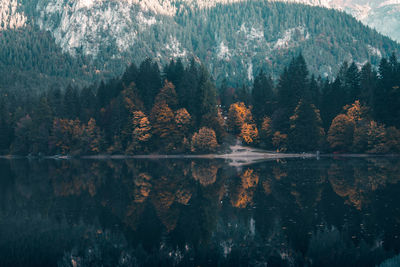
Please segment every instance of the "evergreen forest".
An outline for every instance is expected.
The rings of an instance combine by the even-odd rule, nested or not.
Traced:
[[[247,145],[280,152],[374,153],[372,154],[400,153],[400,64],[395,55],[381,60],[377,69],[367,62],[361,69],[354,63],[343,62],[335,79],[323,79],[310,74],[303,54],[291,58],[277,80],[273,79],[270,73],[260,70],[250,87],[245,83],[235,88],[223,82],[218,87],[206,67],[193,59],[187,64],[173,60],[161,68],[157,62],[147,58],[139,66],[131,64],[122,76],[99,84],[81,88],[71,85],[64,90],[57,88],[40,93],[0,88],[0,154],[41,156],[50,155],[83,155],[116,154],[133,155],[150,154],[217,153],[222,151],[224,144],[238,140]]]

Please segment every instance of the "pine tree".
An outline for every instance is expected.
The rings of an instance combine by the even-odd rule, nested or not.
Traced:
[[[194,116],[197,120],[198,126],[202,121],[202,117],[207,114],[213,114],[216,118],[217,114],[217,95],[215,86],[210,77],[208,72],[204,66],[202,65],[199,72],[199,82],[197,90],[195,96],[196,101],[195,104]]]
[[[136,82],[136,86],[137,86],[140,99],[143,101],[146,110],[150,110],[154,102],[154,100],[161,87],[161,77],[160,73],[159,68],[156,62],[152,62],[149,58],[142,62],[139,68],[139,71]]]
[[[74,87],[70,86],[68,86],[65,93],[64,97],[63,106],[63,117],[66,118],[71,119],[75,119],[79,117],[80,111],[80,106],[78,89]]]
[[[175,90],[175,86],[170,82],[166,80],[165,79],[164,86],[161,90],[160,90],[155,99],[155,102],[158,103],[164,102],[165,103],[173,110],[176,110],[178,106],[178,102],[177,95]]]
[[[121,79],[123,85],[125,86],[129,86],[131,83],[136,81],[138,77],[139,73],[139,71],[137,67],[133,62],[126,70]]]
[[[270,117],[264,117],[263,121],[261,125],[260,136],[261,145],[265,147],[266,148],[271,148],[272,146],[272,142],[273,132],[274,134],[272,127],[272,121]]]
[[[345,83],[347,99],[346,103],[350,103],[360,98],[361,93],[360,82],[360,73],[359,73],[357,65],[353,61],[352,63],[348,68],[346,71],[345,76]]]
[[[196,103],[199,99],[196,99],[196,92],[199,85],[199,71],[197,65],[193,58],[190,63],[185,70],[182,78],[180,83],[178,87],[179,89],[178,93],[179,101],[180,106],[186,108],[190,114],[192,114],[194,120],[198,120],[195,113],[197,106],[196,108]]]
[[[262,120],[265,116],[271,116],[273,109],[273,93],[272,82],[271,78],[266,76],[262,70],[255,78],[252,92],[252,96],[253,112],[254,118],[257,123],[261,124]]]
[[[308,73],[307,66],[305,62],[304,58],[301,53],[300,55],[293,59],[292,60],[288,68],[285,69],[280,77],[278,85],[278,105],[280,108],[281,118],[281,122],[276,124],[277,129],[283,132],[288,132],[290,127],[289,123],[289,119],[291,115],[296,107],[298,103],[306,94],[309,87]]]
[[[88,87],[84,87],[80,93],[80,103],[81,107],[80,116],[81,121],[86,122],[95,114],[96,106],[96,99],[94,94],[92,88]]]
[[[298,151],[311,151],[315,150],[319,148],[324,135],[324,131],[322,127],[322,123],[319,112],[316,108],[314,104],[311,104],[305,100],[300,100],[295,110],[293,115],[290,119],[290,139],[291,149]]]
[[[371,65],[370,63],[366,63],[363,67],[360,74],[360,85],[361,89],[360,100],[368,106],[372,108],[373,108],[374,102],[374,92],[376,91],[377,81],[377,73],[373,70]]]
[[[52,110],[48,103],[47,97],[42,97],[39,102],[34,111],[32,115],[32,123],[36,126],[32,130],[32,138],[31,142],[32,150],[31,152],[36,153],[47,153],[49,144],[48,143],[53,118],[52,114]]]

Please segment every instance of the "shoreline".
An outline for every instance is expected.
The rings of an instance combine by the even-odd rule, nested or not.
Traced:
[[[121,159],[238,159],[242,158],[249,159],[269,159],[292,158],[326,158],[330,157],[332,158],[336,157],[345,158],[367,158],[384,157],[391,158],[400,157],[400,154],[374,154],[350,153],[348,154],[344,153],[340,154],[326,153],[322,153],[318,155],[315,153],[277,153],[269,152],[263,153],[257,152],[259,153],[249,154],[244,153],[242,154],[153,154],[131,155],[120,154],[112,155],[105,154],[91,155],[79,155],[73,156],[69,155],[37,156],[6,155],[0,155],[0,159],[46,159],[59,160],[82,159]]]
[[[107,154],[89,155],[79,155],[75,156],[67,155],[39,156],[0,155],[0,159],[30,159],[39,160],[43,159],[48,160],[70,160],[74,159],[95,160],[118,160],[141,159],[155,160],[170,159],[206,159],[211,160],[216,159],[228,161],[230,166],[241,166],[269,160],[282,159],[305,159],[336,158],[395,158],[400,157],[400,154],[377,154],[355,153],[342,153],[338,154],[330,153],[297,153],[283,153],[270,151],[244,146],[239,143],[235,143],[237,144],[229,146],[229,152],[224,153],[194,154],[153,154],[131,155],[120,154],[112,155]]]

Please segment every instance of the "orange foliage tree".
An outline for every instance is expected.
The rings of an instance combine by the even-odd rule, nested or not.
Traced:
[[[167,104],[171,109],[175,110],[178,105],[178,100],[177,95],[175,90],[175,86],[170,82],[166,80],[165,79],[164,86],[157,95],[155,99],[155,103],[159,103],[163,102]]]
[[[327,139],[329,143],[331,148],[336,150],[343,151],[348,151],[352,145],[353,141],[353,137],[355,126],[354,120],[350,117],[344,114],[339,114],[341,115],[336,116],[333,121],[328,132],[328,137]]]
[[[56,153],[69,154],[83,154],[87,153],[92,154],[101,152],[103,138],[100,130],[96,124],[96,122],[92,117],[87,124],[88,125],[82,124],[77,118],[76,120],[60,119],[56,118],[53,122],[52,134],[51,138],[52,144],[54,144]]]
[[[243,102],[239,102],[231,105],[228,112],[228,117],[227,122],[229,131],[234,134],[240,134],[242,127],[244,123],[252,123],[253,120],[252,115],[250,109],[246,107],[246,106]]]
[[[199,130],[199,132],[195,133],[192,138],[192,152],[206,152],[204,153],[211,152],[215,152],[218,146],[218,144],[214,130],[204,127]]]
[[[130,144],[128,146],[127,151],[128,153],[132,153],[136,151],[143,151],[146,147],[147,144],[151,138],[152,137],[151,132],[151,126],[149,121],[146,115],[141,111],[134,111],[132,117],[132,123],[133,127],[132,136],[132,140]]]
[[[259,137],[258,130],[255,124],[244,123],[241,128],[240,136],[243,142],[247,144],[251,144],[258,143],[259,139]]]
[[[170,107],[164,102],[157,102],[153,107],[152,111],[150,116],[153,130],[152,132],[157,138],[157,142],[161,143],[166,150],[173,150],[175,145],[176,131],[175,119],[174,114]]]
[[[186,136],[188,133],[192,124],[192,120],[191,116],[188,111],[184,108],[181,108],[175,112],[175,123],[178,130],[181,135]]]

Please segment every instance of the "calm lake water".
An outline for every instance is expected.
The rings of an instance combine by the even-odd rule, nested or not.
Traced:
[[[337,159],[317,159],[275,160],[242,167],[230,167],[225,161],[201,160],[127,160],[104,161],[80,160],[56,161],[0,160],[0,266],[215,266],[375,266],[400,254],[400,162],[399,158]]]

